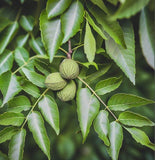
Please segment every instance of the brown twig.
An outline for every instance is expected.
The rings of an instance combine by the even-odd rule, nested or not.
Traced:
[[[71,40],[69,40],[68,43],[68,49],[67,58],[70,59],[71,59],[72,50],[71,45]]]

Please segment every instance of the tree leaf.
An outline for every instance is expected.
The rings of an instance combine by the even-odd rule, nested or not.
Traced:
[[[86,17],[89,23],[93,28],[103,39],[107,39],[107,38],[104,33],[95,23],[88,13],[86,11]]]
[[[43,119],[40,113],[36,111],[34,112],[33,112],[29,115],[28,120],[28,126],[33,135],[33,137],[35,141],[37,144],[46,155],[48,158],[50,160],[50,142],[46,132],[46,129],[45,128]]]
[[[42,41],[48,54],[50,58],[50,62],[52,62],[53,58],[60,46],[63,38],[63,33],[61,31],[61,22],[59,18],[54,19],[50,20],[47,19],[47,15],[45,11],[45,10],[41,13],[40,20],[40,25]]]
[[[118,111],[124,111],[130,108],[135,107],[141,106],[144,105],[155,103],[154,101],[144,98],[134,95],[130,94],[126,94],[121,93],[117,94],[116,94],[111,97],[108,102],[108,105],[111,110]]]
[[[36,87],[38,86],[36,86],[30,82],[25,80],[22,84],[21,86],[24,91],[34,97],[37,98],[40,96],[40,90]]]
[[[102,141],[106,144],[105,145],[109,146],[110,144],[108,137],[109,130],[110,124],[109,126],[108,112],[103,110],[101,110],[97,116],[94,122],[94,128],[98,135],[101,140],[104,140]]]
[[[9,145],[9,151],[8,155],[10,160],[22,160],[23,158],[24,147],[25,143],[26,131],[27,130],[23,129],[19,131],[17,131],[19,132],[15,134],[12,138]]]
[[[144,9],[141,12],[140,19],[139,30],[141,46],[142,48],[143,54],[148,64],[154,69],[155,69],[154,59],[155,49],[155,35],[153,31],[154,31],[154,30],[153,20],[152,22],[150,18],[151,17],[151,13],[149,14],[148,10]]]
[[[119,45],[115,43],[113,39],[111,38],[109,38],[106,42],[106,50],[109,55],[122,70],[134,85],[135,83],[135,50],[135,46],[134,33],[132,25],[129,21],[125,21],[127,22],[124,22],[122,27],[123,27],[124,36],[127,48],[125,49]]]
[[[7,127],[0,131],[0,143],[2,143],[6,141],[11,139],[11,137],[19,130],[15,127],[11,126],[12,127]]]
[[[107,0],[107,1],[116,6],[118,2],[118,0]]]
[[[119,8],[115,13],[116,14],[112,15],[111,19],[114,20],[119,18],[120,19],[124,18],[128,18],[140,11],[142,8],[148,4],[149,0],[136,0],[138,1],[130,0],[131,1],[126,0]]]
[[[120,45],[124,48],[126,48],[125,40],[124,39],[123,32],[121,27],[117,21],[109,21],[104,12],[97,7],[93,6],[90,6],[89,9],[91,13],[95,18],[97,22],[101,25],[101,29],[106,32],[113,38],[116,43]]]
[[[45,95],[42,100],[39,101],[38,106],[45,119],[51,126],[55,131],[57,135],[58,135],[60,131],[59,126],[59,113],[57,105],[55,101],[51,96],[47,95]]]
[[[45,77],[43,75],[39,74],[34,71],[28,70],[27,68],[23,67],[22,70],[27,78],[28,78],[29,82],[30,80],[31,82],[39,87],[44,88],[45,86],[44,81],[45,83]]]
[[[146,117],[139,114],[133,113],[135,112],[125,111],[127,112],[122,112],[119,116],[118,120],[123,124],[125,125],[132,126],[140,127],[147,126],[154,126],[155,124],[150,120]]]
[[[94,58],[95,58],[96,46],[96,42],[94,37],[91,31],[91,29],[88,22],[86,24],[86,30],[84,40],[84,51],[86,55],[89,62],[93,62]]]
[[[11,100],[8,102],[8,107],[7,105],[8,109],[7,107],[7,112],[14,112],[18,113],[24,111],[29,110],[31,106],[31,104],[29,100],[26,96],[21,95],[17,97],[15,97]]]
[[[5,72],[9,70],[11,70],[13,63],[14,58],[13,54],[14,53],[8,50],[5,50],[3,54],[1,55],[0,56],[0,75]]]
[[[69,6],[72,1],[70,0],[62,0],[64,1],[56,0],[52,1],[54,0],[48,0],[47,3],[46,9],[47,13],[48,19],[50,19],[57,16],[61,15]]]
[[[26,16],[22,15],[19,22],[20,22],[20,24],[25,31],[29,32],[33,30],[34,24],[34,17],[30,16]]]
[[[133,139],[135,139],[137,143],[139,143],[145,146],[150,148],[155,151],[155,144],[152,143],[149,139],[145,132],[137,128],[131,128],[123,127],[132,135]]]
[[[63,42],[61,43],[65,43],[66,42],[77,33],[80,28],[80,24],[81,24],[83,20],[84,10],[83,6],[79,0],[75,0],[77,1],[73,1],[68,10],[61,16],[62,26],[62,31],[64,34]]]
[[[15,50],[15,60],[19,66],[21,66],[26,63],[27,63],[27,62],[29,59],[29,53],[25,48],[21,47],[17,48]]]
[[[25,34],[27,35],[19,35],[16,39],[16,43],[17,47],[23,47],[26,43],[29,37],[29,34]]]
[[[120,85],[122,81],[120,78],[114,77],[113,77],[103,80],[100,81],[96,84],[95,91],[98,95],[103,95],[112,91],[118,88]]]
[[[11,22],[9,19],[2,17],[0,17],[0,23],[1,21],[0,26],[0,32],[6,28]]]
[[[4,30],[2,30],[4,31],[0,33],[0,54],[2,54],[5,49],[10,42],[14,37],[19,27],[18,22],[14,21],[16,22],[14,22],[10,25]]]
[[[117,160],[118,158],[119,152],[122,145],[123,137],[123,131],[121,125],[117,122],[113,121],[115,122],[111,122],[110,125],[110,134],[109,132],[110,147],[108,148],[108,152],[110,156],[112,159],[113,160]]]
[[[83,144],[84,142],[85,141],[90,129],[92,123],[97,114],[98,114],[99,110],[100,104],[96,97],[93,95],[91,95],[91,93],[88,88],[81,88],[83,89],[79,89],[77,93],[77,110],[78,118],[81,130],[83,137]]]
[[[21,91],[21,88],[18,81],[17,80],[16,76],[11,74],[11,72],[9,71],[4,73],[0,76],[0,88],[3,95],[3,102],[1,107],[3,107],[3,105],[13,98],[13,97]]]
[[[5,125],[6,126],[7,125],[20,126],[23,122],[25,118],[23,114],[21,113],[7,112],[2,113],[4,114],[0,114],[0,125]]]

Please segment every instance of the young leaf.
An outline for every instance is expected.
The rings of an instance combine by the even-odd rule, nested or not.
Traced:
[[[88,13],[86,11],[86,17],[89,23],[93,28],[103,39],[107,39],[107,38],[104,33],[95,23]]]
[[[68,10],[61,16],[62,26],[62,30],[64,34],[63,42],[61,43],[65,43],[66,42],[77,33],[80,28],[80,24],[81,24],[83,20],[84,10],[83,6],[79,0],[74,0],[76,1],[73,1]]]
[[[8,102],[8,104],[7,108],[8,106],[7,111],[10,112],[14,112],[18,113],[24,111],[29,110],[31,106],[31,104],[29,100],[26,96],[20,95],[21,96],[15,97],[11,100]]]
[[[52,1],[54,0],[48,0],[47,3],[46,9],[48,18],[49,19],[53,18],[62,14],[69,6],[72,1],[70,0],[66,0],[60,1],[62,0],[58,0]]]
[[[96,42],[94,37],[91,31],[91,29],[88,22],[86,24],[86,30],[84,40],[84,51],[86,55],[89,62],[93,62],[94,58],[95,58],[96,46]]]
[[[53,58],[60,46],[63,38],[63,33],[61,31],[61,22],[59,18],[54,19],[50,20],[47,19],[47,15],[45,11],[45,10],[41,13],[40,20],[40,25],[42,41],[48,54],[50,58],[50,62],[52,62]]]
[[[110,144],[108,137],[109,129],[110,124],[109,126],[108,112],[107,111],[101,110],[97,116],[94,122],[94,128],[98,135],[101,140],[104,140],[102,141],[106,144],[105,145],[109,146]]]
[[[151,14],[149,14],[148,10],[145,9],[141,11],[139,28],[140,40],[143,53],[144,56],[148,64],[154,69],[155,69],[154,58],[155,54],[154,56],[155,50],[155,35],[153,31],[155,30],[153,28],[154,24],[153,26],[153,21],[151,21],[150,16],[151,18]]]
[[[28,51],[24,48],[22,47],[20,47],[16,49],[15,52],[15,61],[19,64],[17,65],[21,66],[26,63],[27,63],[28,59],[29,59],[29,55]]]
[[[145,126],[154,126],[155,124],[150,120],[146,117],[143,116],[139,114],[133,113],[135,112],[125,111],[127,112],[123,112],[120,114],[118,119],[122,124],[130,126],[142,127]]]
[[[14,58],[13,54],[14,53],[8,50],[5,50],[1,56],[0,54],[0,75],[5,72],[9,70],[11,70],[13,63]]]
[[[44,76],[33,71],[26,69],[28,68],[23,67],[22,70],[27,78],[28,78],[29,82],[30,80],[31,82],[39,87],[44,88],[45,86],[44,81],[45,83],[45,77]]]
[[[13,74],[9,71],[4,73],[0,76],[0,88],[3,95],[3,102],[1,107],[10,100],[17,94],[21,91],[21,88],[19,82],[18,83],[17,79],[15,75],[11,75]]]
[[[125,49],[116,43],[115,42],[112,38],[109,38],[106,42],[106,48],[107,52],[109,55],[122,70],[134,85],[135,83],[135,50],[135,46],[134,33],[132,25],[129,21],[125,21],[127,22],[124,22],[122,27],[123,27],[124,36],[127,48]]]
[[[95,91],[98,95],[103,95],[112,91],[118,88],[120,85],[122,81],[120,78],[114,77],[113,77],[103,80],[100,81],[96,84]]]
[[[145,146],[150,148],[155,151],[155,144],[152,143],[149,139],[145,132],[137,128],[130,128],[124,127],[132,136],[136,141],[137,142]]]
[[[39,101],[38,106],[41,111],[42,115],[43,113],[44,118],[51,126],[55,131],[57,135],[58,135],[60,131],[59,126],[59,114],[58,107],[55,101],[51,96],[47,95],[45,95],[42,100]]]
[[[6,28],[11,22],[9,19],[2,17],[0,17],[0,23],[1,21],[0,26],[0,32]]]
[[[123,32],[121,27],[117,21],[109,21],[106,16],[104,12],[98,8],[94,6],[90,6],[89,9],[92,14],[95,18],[97,22],[101,25],[101,29],[105,31],[113,38],[116,43],[120,45],[124,48],[126,48],[126,45],[124,39]]]
[[[12,127],[7,127],[0,131],[0,143],[2,143],[6,141],[11,139],[11,137],[19,130],[15,127],[11,126]]]
[[[24,46],[26,43],[29,37],[29,34],[25,34],[27,35],[19,35],[16,39],[16,43],[17,47],[24,47]]]
[[[28,126],[33,135],[35,141],[44,153],[45,153],[49,160],[50,160],[50,142],[46,132],[46,129],[45,128],[43,119],[40,113],[36,111],[34,112],[33,112],[29,115],[28,120]]]
[[[4,30],[2,30],[4,31],[0,33],[0,54],[3,53],[3,52],[7,46],[14,37],[19,27],[18,23],[16,21],[14,22],[10,25]]]
[[[117,122],[113,121],[115,122],[111,122],[110,125],[110,134],[109,132],[110,147],[108,148],[108,152],[110,156],[112,159],[113,160],[117,160],[118,158],[119,152],[122,145],[123,137],[123,131],[121,125]]]
[[[126,94],[120,93],[121,94],[116,94],[111,97],[108,102],[108,106],[109,106],[111,110],[118,111],[124,111],[130,108],[135,107],[136,107],[149,104],[154,103],[155,103],[154,101],[144,98],[134,95],[130,94]]]
[[[0,114],[0,125],[7,125],[20,126],[23,122],[25,118],[23,114],[21,113],[7,112],[2,113],[4,114]]]
[[[22,160],[23,158],[24,147],[25,143],[26,131],[27,130],[23,129],[19,131],[17,131],[19,132],[15,134],[12,138],[9,145],[9,151],[8,156],[10,160]]]
[[[140,11],[144,6],[148,4],[149,0],[135,0],[137,1],[133,0],[126,0],[119,8],[116,12],[111,18],[113,20],[117,19],[117,18],[121,19],[122,18],[128,18]]]
[[[81,130],[83,137],[83,142],[85,141],[90,129],[92,123],[97,114],[98,114],[99,110],[100,104],[96,97],[93,95],[91,93],[88,88],[81,88],[83,89],[79,89],[77,93],[77,110],[78,118]]]
[[[22,15],[19,22],[20,22],[20,24],[25,31],[29,32],[33,30],[34,24],[34,18],[31,16],[26,16]]]

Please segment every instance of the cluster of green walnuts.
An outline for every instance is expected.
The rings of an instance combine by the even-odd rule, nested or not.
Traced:
[[[77,63],[74,60],[70,59],[64,59],[61,63],[59,67],[59,72],[55,72],[48,75],[45,81],[46,86],[50,89],[54,91],[57,91],[57,95],[60,100],[63,101],[69,101],[73,99],[74,99],[76,92],[76,85],[73,79],[75,79],[79,74],[79,67]]]

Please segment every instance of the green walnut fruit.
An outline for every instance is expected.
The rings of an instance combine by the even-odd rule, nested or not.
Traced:
[[[57,92],[57,95],[61,101],[69,101],[73,99],[74,99],[76,92],[76,85],[74,81],[72,79],[63,89]]]
[[[67,84],[66,80],[64,80],[61,76],[59,72],[54,72],[56,73],[52,73],[48,75],[45,81],[45,85],[49,88],[55,91],[63,89],[66,85]]]
[[[74,60],[70,59],[64,59],[60,65],[59,70],[62,77],[66,79],[75,79],[79,74],[79,66],[78,65]]]

